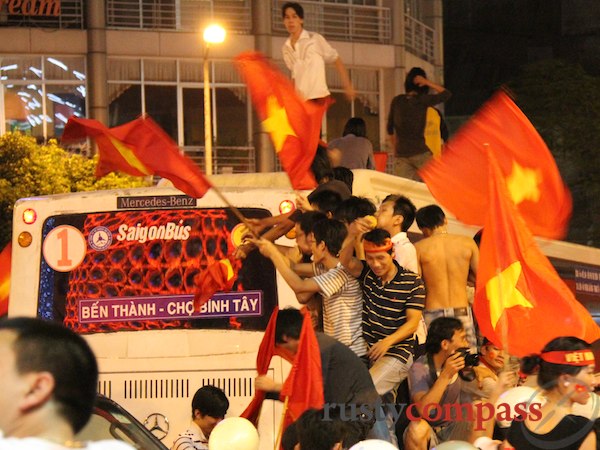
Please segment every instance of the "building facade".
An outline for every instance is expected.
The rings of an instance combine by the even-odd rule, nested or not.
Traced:
[[[280,50],[287,37],[281,16],[282,0],[0,0],[0,133],[17,130],[43,140],[60,136],[70,115],[95,118],[110,126],[117,126],[147,112],[201,166],[204,160],[203,60],[206,54],[210,60],[210,89],[212,101],[213,147],[213,173],[271,171],[277,166],[270,143],[254,113],[244,85],[231,60],[242,51],[257,50],[267,55],[287,74]],[[327,68],[328,84],[335,100],[323,122],[323,140],[329,140],[340,136],[346,120],[353,116],[365,118],[369,136],[376,150],[387,150],[385,125],[391,98],[402,92],[405,73],[413,66],[423,67],[431,79],[443,82],[442,27],[442,0],[313,0],[300,2],[305,10],[305,29],[323,34],[338,51],[349,72],[358,96],[352,103],[344,97],[340,80],[333,66]],[[225,43],[212,46],[207,53],[202,37],[202,29],[211,22],[219,22],[228,32]]]

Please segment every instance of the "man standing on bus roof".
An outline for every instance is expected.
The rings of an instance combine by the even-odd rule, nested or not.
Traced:
[[[224,392],[217,387],[210,385],[206,385],[196,391],[192,401],[192,421],[190,427],[176,438],[170,450],[208,450],[208,441],[211,433],[215,426],[224,419],[229,407],[229,402]]]
[[[346,97],[350,100],[354,99],[356,94],[342,60],[335,49],[320,34],[306,31],[303,27],[304,11],[301,5],[295,2],[287,2],[282,7],[282,16],[284,25],[289,34],[288,38],[282,48],[283,58],[292,75],[296,89],[306,100],[318,101],[331,96],[326,82],[325,63],[334,63],[343,85]]]
[[[91,417],[97,393],[98,371],[96,359],[90,347],[82,337],[59,324],[34,318],[13,318],[0,321],[0,378],[3,384],[0,390],[0,449],[48,449],[59,450],[78,447],[93,450],[134,450],[131,446],[121,441],[114,440],[80,443],[75,441],[75,435],[82,430]]]

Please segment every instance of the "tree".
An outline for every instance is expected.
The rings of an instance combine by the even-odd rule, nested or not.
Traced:
[[[571,190],[574,205],[570,229],[566,240],[600,248],[600,160],[598,153],[600,146],[600,78],[589,75],[580,66],[557,60],[546,60],[526,65],[520,77],[508,84],[515,95],[516,102],[532,122],[547,144],[555,158],[564,180]]]
[[[146,186],[151,184],[144,178],[112,173],[100,179],[96,179],[94,175],[97,159],[69,153],[59,146],[56,140],[50,140],[47,144],[38,145],[34,138],[17,133],[8,133],[0,137],[0,250],[11,240],[13,206],[18,199],[27,197],[72,192]]]

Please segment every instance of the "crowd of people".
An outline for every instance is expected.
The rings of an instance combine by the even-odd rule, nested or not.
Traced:
[[[475,240],[448,232],[444,211],[436,204],[417,209],[408,197],[391,193],[378,205],[352,194],[352,168],[374,169],[373,148],[367,138],[364,119],[349,118],[342,137],[318,149],[311,168],[319,185],[310,195],[298,197],[298,213],[249,222],[262,237],[250,239],[237,249],[236,257],[243,258],[253,249],[268,257],[310,315],[320,352],[325,405],[322,410],[309,409],[285,430],[281,442],[283,449],[327,450],[358,449],[366,439],[378,439],[382,448],[429,449],[450,440],[484,444],[486,449],[511,448],[518,450],[567,449],[596,449],[595,422],[573,413],[574,404],[587,404],[596,385],[594,359],[590,344],[571,336],[551,340],[539,354],[526,357],[518,364],[503,350],[501,342],[492,342],[478,335],[471,304],[479,253]],[[98,368],[92,351],[81,337],[59,325],[36,319],[16,318],[0,322],[0,375],[10,389],[0,389],[0,449],[62,449],[82,446],[73,440],[89,419],[96,396]],[[395,152],[395,174],[418,180],[417,170],[440,150],[428,145],[426,127],[432,113],[442,138],[446,138],[435,106],[448,100],[452,93],[429,79],[420,67],[409,70],[405,83],[405,93],[392,99],[387,127]],[[304,11],[301,5],[291,1],[282,6],[282,18],[289,35],[281,51],[299,93],[308,101],[321,103],[330,96],[325,77],[325,63],[334,63],[348,100],[357,95],[338,52],[320,35],[303,29]],[[173,442],[172,450],[208,450],[211,432],[227,413],[230,404],[222,389],[206,385],[197,391],[191,404],[191,425]],[[294,355],[298,350],[304,313],[289,307],[278,312],[274,343]],[[545,401],[527,408],[509,403],[502,420],[498,420],[497,403],[505,391],[529,381],[526,375],[534,375]],[[256,380],[255,389],[276,393],[282,389],[282,384],[262,374]],[[89,449],[132,449],[129,445],[114,440],[85,444]],[[294,228],[296,245],[286,248],[272,242]],[[413,243],[407,233],[415,221],[424,237]]]
[[[566,445],[555,448],[596,448],[591,420],[569,413],[573,403],[586,404],[595,387],[594,362],[588,343],[569,337],[553,340],[541,353],[524,359],[520,371],[515,360],[503,351],[501,342],[491,342],[478,335],[468,292],[477,270],[478,248],[473,239],[448,233],[443,211],[436,204],[417,209],[406,196],[393,194],[386,197],[378,208],[367,199],[351,196],[345,199],[330,191],[336,197],[334,208],[304,199],[300,201],[308,210],[294,216],[298,249],[294,251],[277,246],[265,238],[251,239],[252,245],[269,258],[296,295],[298,302],[310,308],[320,347],[324,377],[325,409],[320,411],[311,411],[285,433],[284,448],[304,448],[298,430],[308,426],[325,428],[310,433],[325,433],[336,442],[325,440],[320,446],[310,445],[309,449],[349,448],[364,438],[377,438],[399,448],[424,450],[451,440],[470,442],[486,437],[497,449],[504,442],[517,449],[550,448],[546,442],[559,440]],[[527,410],[509,411],[509,427],[489,412],[504,392],[525,382],[525,374],[535,374],[547,401],[538,413],[528,415]],[[287,309],[279,312],[282,317],[295,317],[295,326],[281,325],[275,345],[297,345],[302,318],[299,309]],[[366,406],[376,420],[369,423],[338,411],[333,417],[343,416],[336,429],[329,421],[333,405],[363,411]],[[273,380],[261,375],[256,381],[257,389],[276,392],[282,387]],[[424,236],[413,245],[406,232],[415,220]],[[337,357],[323,355],[326,347],[336,347]],[[301,258],[289,258],[287,254],[302,254]],[[408,379],[408,397],[402,393]]]

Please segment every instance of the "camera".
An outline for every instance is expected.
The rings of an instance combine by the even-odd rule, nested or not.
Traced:
[[[464,359],[465,363],[465,367],[458,372],[459,377],[463,380],[467,382],[473,381],[475,378],[475,372],[472,367],[479,365],[479,355],[470,353],[470,348],[464,347],[456,350]]]
[[[456,350],[457,353],[461,353],[459,354],[464,358],[465,362],[465,367],[471,367],[478,366],[479,364],[479,355],[470,353],[470,349],[466,347],[464,347]]]

